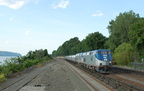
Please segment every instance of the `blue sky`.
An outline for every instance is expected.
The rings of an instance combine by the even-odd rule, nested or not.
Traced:
[[[97,32],[97,31],[101,33],[105,36],[108,37],[109,35],[107,27],[109,23],[112,19],[114,19],[121,13],[132,10],[136,13],[138,13],[142,18],[144,15],[144,0],[0,0],[0,51],[9,51],[21,53],[22,55],[26,55],[27,52],[31,50],[40,49],[47,49],[50,54],[54,50],[55,50],[67,40],[74,37],[79,37],[80,40],[84,39],[89,33]]]

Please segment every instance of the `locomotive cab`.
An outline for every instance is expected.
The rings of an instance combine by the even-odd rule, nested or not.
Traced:
[[[112,55],[110,50],[102,49],[99,50],[98,49],[95,55],[98,61],[97,60],[97,64],[96,71],[103,73],[109,73],[110,69],[111,71],[112,62],[111,64],[112,59]]]

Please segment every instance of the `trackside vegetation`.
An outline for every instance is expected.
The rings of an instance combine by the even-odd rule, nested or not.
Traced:
[[[130,63],[131,61],[132,63],[134,52],[134,48],[130,45],[132,44],[125,43],[123,43],[117,47],[114,51],[114,53],[113,57],[115,58],[115,62],[118,64],[124,65],[128,66]]]
[[[80,52],[91,51],[89,50],[99,49],[103,49],[104,47],[105,41],[106,43],[107,38],[100,33],[98,32],[94,32],[96,33],[92,33],[87,36],[86,37],[86,38],[81,41],[80,41],[78,37],[71,38],[71,39],[63,43],[64,44],[57,49],[58,50],[53,51],[53,56],[57,56],[72,55]]]
[[[48,53],[46,49],[42,50],[44,49],[39,49],[41,50],[29,51],[26,56],[16,57],[18,58],[13,58],[5,60],[4,64],[2,65],[0,65],[0,83],[6,80],[6,76],[7,78],[8,74],[13,73],[19,72],[25,70],[25,69],[30,67],[34,65],[38,65],[40,68],[40,64],[41,65],[51,59],[52,59],[50,55]]]
[[[130,11],[122,13],[121,13],[117,16],[113,20],[109,21],[109,25],[107,27],[109,33],[109,37],[106,37],[101,34],[102,33],[97,32],[91,33],[86,36],[81,42],[78,38],[78,37],[71,38],[71,39],[63,43],[57,50],[53,51],[53,56],[60,56],[71,55],[82,52],[94,50],[99,49],[109,49],[112,51],[113,55],[113,60],[119,65],[127,66],[131,63],[129,62],[144,62],[140,60],[143,59],[144,61],[144,18],[137,14],[131,10]]]

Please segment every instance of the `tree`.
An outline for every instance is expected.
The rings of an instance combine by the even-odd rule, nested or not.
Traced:
[[[128,32],[131,30],[129,29],[130,25],[132,25],[134,23],[140,18],[138,14],[135,14],[131,9],[131,11],[118,14],[120,15],[118,16],[117,16],[115,20],[111,20],[109,23],[108,27],[107,27],[109,31],[110,35],[109,39],[106,44],[109,46],[110,50],[114,51],[115,47],[116,48],[121,44],[125,42],[128,43],[129,41]]]
[[[33,60],[38,59],[40,61],[46,61],[44,60],[43,60],[44,56],[46,58],[47,56],[47,59],[46,60],[50,59],[51,58],[47,51],[47,49],[42,50],[44,49],[39,49],[41,50],[29,51],[27,54],[27,55],[20,58],[18,58],[19,62],[19,63],[27,60]]]
[[[120,45],[115,49],[113,58],[117,61],[114,61],[119,65],[125,65],[125,66],[129,65],[129,63],[133,61],[134,48],[130,45],[132,44],[125,43],[123,43]]]
[[[79,41],[78,37],[73,37],[75,38],[72,38],[69,40],[63,43],[62,46],[61,46],[57,49],[58,50],[53,52],[54,54],[52,55],[57,56],[71,55],[75,54],[79,51],[77,50],[80,50],[78,45],[80,45],[80,41]]]
[[[138,54],[138,56],[137,57],[141,56],[139,57],[144,58],[144,18],[140,18],[142,19],[138,19],[140,20],[136,22],[130,26],[130,30],[129,35],[130,42],[135,49],[136,50],[136,54]],[[136,58],[138,59],[140,58]]]
[[[80,52],[85,52],[90,50],[90,49],[87,44],[86,41],[86,39],[83,39],[80,44]]]
[[[104,48],[104,45],[107,39],[107,38],[100,33],[98,32],[94,32],[96,33],[92,33],[87,36],[85,40],[85,42],[87,46],[89,51],[91,50],[102,49]]]
[[[78,37],[71,38],[71,39],[63,43],[62,46],[60,46],[57,50],[53,51],[53,56],[59,56],[72,55],[76,54],[76,53],[88,51],[99,49],[103,49],[104,47],[105,41],[106,43],[107,38],[100,33],[98,32],[93,33],[89,34],[86,38],[81,41],[79,41]]]

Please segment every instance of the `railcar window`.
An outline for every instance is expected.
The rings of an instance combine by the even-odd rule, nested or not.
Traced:
[[[97,52],[100,54],[104,54],[104,52]]]
[[[109,52],[107,52],[107,54],[112,54]]]
[[[100,54],[101,54],[101,52],[97,52]]]
[[[93,55],[93,52],[90,52],[90,55]]]
[[[83,55],[86,55],[86,53],[83,53]]]
[[[88,53],[85,54],[88,55]]]

